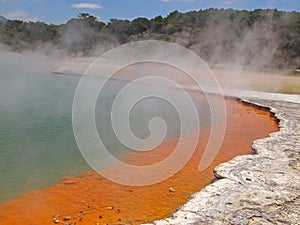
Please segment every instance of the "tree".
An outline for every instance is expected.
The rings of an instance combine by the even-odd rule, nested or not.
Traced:
[[[130,24],[130,26],[129,31],[130,35],[141,34],[146,33],[148,29],[149,27],[150,29],[150,21],[146,18],[137,18],[133,20]]]
[[[253,11],[226,9],[206,9],[184,13],[175,10],[165,17],[159,16],[149,19],[141,17],[131,20],[112,19],[106,24],[100,21],[94,16],[87,13],[80,13],[77,18],[70,19],[67,23],[60,25],[49,25],[42,22],[27,22],[15,20],[9,20],[5,23],[0,23],[0,42],[8,46],[15,51],[21,51],[27,49],[34,49],[49,42],[71,53],[81,53],[85,55],[91,54],[96,45],[103,44],[110,46],[116,42],[120,44],[138,40],[146,40],[150,39],[172,41],[187,47],[200,54],[210,63],[217,63],[223,60],[236,60],[255,65],[255,56],[262,53],[268,53],[270,57],[267,63],[258,62],[263,66],[283,68],[299,66],[300,58],[300,12],[286,12],[275,10],[267,10],[257,9]]]
[[[124,43],[127,41],[130,34],[130,22],[129,20],[125,20],[111,19],[107,25],[107,28],[110,33],[115,36],[120,43]]]

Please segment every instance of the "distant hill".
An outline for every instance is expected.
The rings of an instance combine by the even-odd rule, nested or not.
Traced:
[[[211,65],[234,65],[234,67],[262,70],[286,69],[293,70],[300,67],[300,12],[286,12],[273,9],[257,9],[252,11],[227,9],[206,9],[204,10],[185,12],[174,11],[164,17],[160,16],[151,19],[140,17],[132,20],[112,19],[106,23],[99,21],[96,17],[86,13],[80,13],[77,18],[73,18],[63,24],[57,25],[40,22],[26,22],[18,20],[7,20],[0,16],[0,21],[7,21],[6,26],[0,26],[0,42],[13,51],[20,52],[24,50],[31,50],[50,45],[67,52],[72,55],[89,56],[96,54],[98,50],[106,50],[120,44],[143,40],[158,40],[174,42],[190,49]],[[51,50],[47,48],[45,52]]]
[[[7,19],[5,17],[1,16],[0,17],[0,23],[6,24],[7,23]]]

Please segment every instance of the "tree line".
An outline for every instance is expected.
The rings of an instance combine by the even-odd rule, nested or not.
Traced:
[[[224,64],[229,63],[241,66],[247,66],[260,68],[275,68],[280,69],[300,67],[300,13],[279,11],[275,9],[268,9],[264,10],[258,9],[253,11],[226,9],[207,9],[182,13],[175,10],[165,17],[160,16],[150,19],[141,17],[131,20],[112,19],[106,23],[99,21],[96,17],[86,13],[79,14],[77,18],[73,18],[64,24],[59,25],[47,24],[43,22],[26,22],[18,20],[8,20],[0,23],[0,43],[6,46],[13,51],[34,50],[49,45],[65,51],[69,54],[80,54],[84,56],[95,54],[95,49],[104,46],[114,46],[138,40],[159,40],[175,42],[194,51],[211,64]]]

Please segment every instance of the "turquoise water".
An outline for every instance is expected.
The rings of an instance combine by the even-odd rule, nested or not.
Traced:
[[[0,57],[0,160],[0,202],[10,199],[28,190],[41,188],[52,184],[59,181],[65,175],[76,175],[89,168],[81,156],[76,146],[72,131],[71,114],[73,95],[79,78],[74,76],[66,78],[62,77],[54,76],[49,72],[41,73],[42,67],[34,61],[19,57],[17,62],[13,57]]]
[[[78,175],[82,172],[90,169],[80,154],[73,135],[72,124],[72,104],[75,90],[80,77],[76,76],[65,76],[55,75],[50,72],[52,68],[46,60],[32,59],[23,56],[5,55],[0,55],[0,175],[0,203],[12,199],[28,190],[39,189],[57,183],[64,176]],[[156,99],[145,99],[132,110],[132,130],[142,139],[149,135],[147,124],[151,118],[159,116],[166,121],[168,128],[168,134],[166,139],[179,136],[180,132],[180,122],[175,109],[162,100]],[[116,157],[121,157],[128,153],[129,149],[125,148],[116,138],[112,129],[109,118],[113,99],[126,82],[113,80],[105,88],[103,99],[99,99],[96,109],[96,118],[98,131],[106,146]],[[198,108],[202,115],[208,115],[208,109],[199,103]],[[207,117],[202,116],[208,127]],[[176,94],[173,89],[172,94]]]

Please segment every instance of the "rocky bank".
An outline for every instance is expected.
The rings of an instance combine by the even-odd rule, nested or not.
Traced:
[[[288,95],[244,92],[239,94],[230,92],[224,94],[240,97],[244,102],[269,109],[275,115],[279,122],[280,130],[271,134],[266,138],[254,141],[253,146],[253,150],[258,154],[240,156],[236,157],[230,161],[217,166],[214,170],[215,176],[220,179],[190,197],[189,201],[168,218],[151,223],[156,225],[187,224],[212,224],[216,225],[233,224],[237,225],[256,224],[300,224],[300,95]]]

